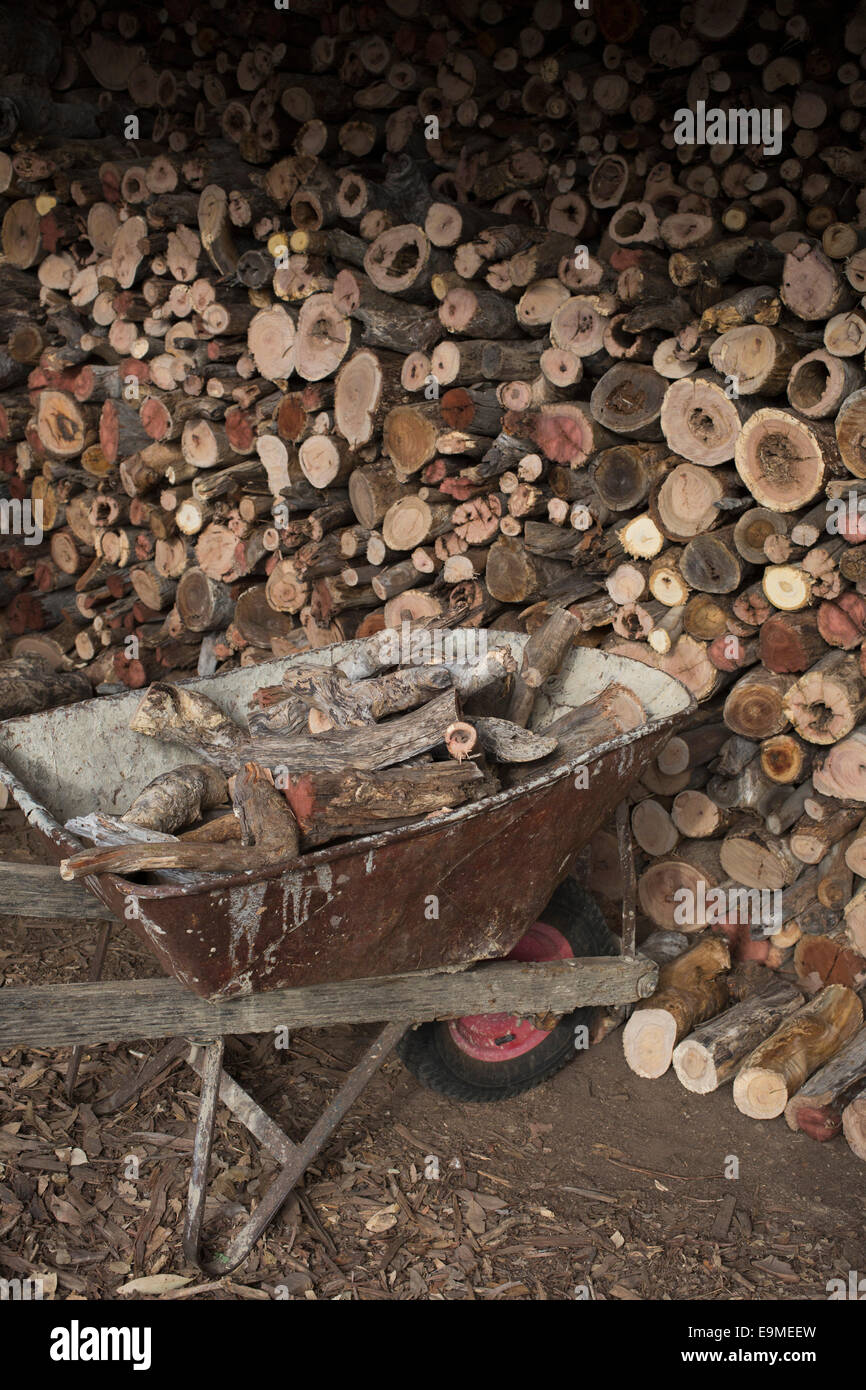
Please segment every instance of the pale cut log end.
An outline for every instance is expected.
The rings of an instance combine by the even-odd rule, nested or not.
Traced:
[[[788,1092],[783,1080],[776,1072],[758,1067],[745,1067],[735,1078],[733,1092],[734,1102],[740,1112],[751,1118],[764,1120],[775,1118],[783,1114],[788,1100]]]
[[[707,1094],[717,1090],[719,1082],[715,1065],[705,1049],[688,1037],[676,1046],[673,1053],[672,1062],[676,1075],[685,1089],[698,1094]]]
[[[623,1049],[628,1066],[636,1075],[649,1079],[655,1079],[665,1074],[670,1066],[676,1039],[676,1025],[672,1016],[664,1010],[648,1008],[634,1013],[626,1025],[623,1035]]]

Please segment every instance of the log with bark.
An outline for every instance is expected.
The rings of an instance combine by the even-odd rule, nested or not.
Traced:
[[[751,1118],[768,1119],[782,1114],[791,1099],[813,1073],[830,1061],[861,1027],[863,1014],[862,1006],[856,994],[842,984],[831,984],[824,987],[807,1005],[787,1019],[745,1059],[734,1082],[734,1101],[740,1111]]]
[[[684,954],[662,967],[657,988],[653,996],[637,1005],[624,1030],[623,1045],[626,1061],[633,1072],[642,1077],[656,1078],[668,1071],[676,1044],[699,1023],[723,1010],[728,998],[726,974],[731,965],[727,944],[720,937],[706,937]]]
[[[803,997],[797,988],[782,979],[770,978],[762,989],[731,1008],[702,1024],[680,1042],[674,1050],[672,1060],[677,1077],[686,1089],[701,1094],[713,1091],[733,1077],[743,1059],[761,1042],[771,1034],[785,1017],[802,1006]]]

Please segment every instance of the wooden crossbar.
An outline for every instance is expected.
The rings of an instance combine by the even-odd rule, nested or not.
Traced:
[[[81,883],[66,883],[60,878],[58,866],[2,861],[0,865],[0,912],[38,920],[70,918],[80,920],[106,920],[110,915],[104,905]]]
[[[172,978],[8,988],[0,991],[0,1046],[58,1047],[189,1035],[204,1040],[227,1034],[267,1032],[278,1026],[307,1027],[398,1019],[421,1021],[479,1013],[564,1014],[579,1006],[626,1003],[652,994],[657,978],[657,966],[648,959],[589,958],[540,963],[494,962],[460,972],[433,971],[278,990],[217,1003],[200,999]]]

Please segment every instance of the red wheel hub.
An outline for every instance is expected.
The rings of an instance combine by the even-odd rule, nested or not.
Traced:
[[[531,1021],[500,1013],[466,1016],[448,1022],[448,1027],[452,1040],[463,1052],[479,1061],[500,1062],[519,1057],[537,1046],[549,1036],[549,1030],[539,1028]],[[567,939],[560,931],[546,923],[540,921],[535,923],[511,951],[507,959],[522,961],[543,961],[573,957],[573,951]]]

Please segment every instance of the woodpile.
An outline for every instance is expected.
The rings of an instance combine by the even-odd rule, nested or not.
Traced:
[[[40,536],[3,525],[1,714],[5,717],[121,684],[136,689],[417,624],[541,632],[555,611],[569,614],[568,642],[602,647],[678,676],[701,707],[631,792],[644,926],[724,933],[733,960],[791,968],[810,990],[859,989],[866,969],[866,134],[866,6],[814,20],[782,0],[763,8],[707,1],[647,15],[627,0],[584,13],[562,0],[386,1],[355,9],[332,0],[294,0],[290,10],[243,4],[207,12],[82,4],[66,30],[5,10],[0,31],[22,78],[0,78],[0,191],[2,202],[0,433],[5,522],[33,506]],[[680,144],[677,113],[698,105],[779,116],[779,143]],[[688,998],[662,1028],[665,1057],[697,1027],[710,1077],[719,1076],[718,1037],[708,1000]],[[619,890],[609,830],[595,837],[594,888],[615,901]],[[735,1049],[784,1004],[772,996],[733,1019]],[[771,922],[730,907],[735,892],[776,894]],[[229,766],[251,805],[263,791],[252,753]],[[534,686],[516,679],[507,718],[516,724]],[[311,705],[336,730],[345,713],[333,690],[331,706]],[[487,756],[497,756],[496,730],[474,731]],[[192,772],[184,796],[209,797]],[[380,691],[362,697],[371,723]]]

